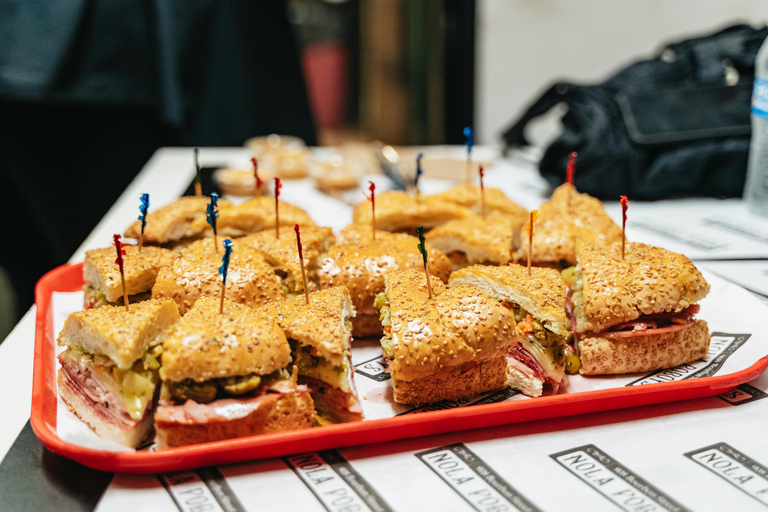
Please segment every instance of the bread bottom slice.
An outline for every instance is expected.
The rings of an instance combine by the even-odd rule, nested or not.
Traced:
[[[355,317],[351,319],[352,323],[352,335],[354,338],[375,337],[379,337],[383,335],[383,330],[378,313],[372,314],[362,314],[358,313]]]
[[[404,380],[392,379],[394,390],[394,402],[419,406],[444,400],[457,400],[472,397],[482,393],[498,390],[507,386],[507,368],[506,357],[502,355],[493,359],[475,363],[471,362],[464,365],[447,367],[429,376],[411,380]]]
[[[156,422],[156,442],[158,449],[169,448],[270,433],[294,430],[311,427],[314,423],[315,413],[313,401],[309,392],[287,394],[272,402],[267,407],[258,407],[249,414],[240,418],[196,424],[168,423]]]
[[[125,427],[110,421],[108,415],[99,413],[100,404],[94,404],[91,400],[87,399],[70,379],[66,378],[63,371],[59,370],[57,378],[58,390],[59,395],[66,404],[68,409],[87,425],[101,438],[115,442],[127,447],[136,448],[149,438],[152,432],[153,424],[152,414],[146,413],[143,418],[132,427]]]
[[[585,375],[604,375],[645,372],[668,368],[700,359],[707,355],[710,341],[710,336],[707,324],[704,320],[696,320],[693,324],[680,331],[625,338],[591,337],[581,339],[578,344],[581,362],[580,374]]]

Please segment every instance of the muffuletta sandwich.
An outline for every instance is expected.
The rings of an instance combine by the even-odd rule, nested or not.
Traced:
[[[199,227],[201,223],[206,225],[206,210],[210,202],[210,198],[205,196],[185,196],[153,212],[149,212],[146,218],[146,226],[144,232],[144,244],[173,245],[186,242],[190,239],[199,238],[205,231]],[[135,221],[124,233],[125,238],[139,239],[141,232],[141,221]],[[218,208],[222,214],[233,205],[229,201],[221,199],[218,203]]]
[[[451,220],[464,217],[469,213],[467,209],[452,203],[436,200],[426,196],[415,197],[405,192],[397,191],[388,191],[376,196],[376,228],[384,231],[414,233],[416,225],[422,225],[426,231]],[[365,200],[354,207],[353,214],[353,223],[367,226],[371,226],[371,204]]]
[[[231,208],[221,209],[217,223],[218,233],[224,236],[238,237],[268,229],[275,229],[275,201],[273,197],[259,196]],[[299,207],[290,203],[279,201],[279,217],[280,225],[290,229],[297,223],[303,228],[316,225],[307,213]],[[192,224],[191,229],[198,236],[208,236],[212,235],[212,229],[208,224],[204,216]]]

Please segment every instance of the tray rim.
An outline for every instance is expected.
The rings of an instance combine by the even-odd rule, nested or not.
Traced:
[[[152,473],[183,470],[212,465],[248,461],[318,450],[344,447],[573,415],[713,396],[725,392],[762,374],[768,366],[768,355],[741,371],[724,375],[661,383],[540,397],[534,400],[511,401],[441,410],[368,421],[340,424],[317,428],[248,437],[156,451],[136,451],[114,452],[95,449],[62,440],[55,432],[57,400],[55,382],[56,369],[55,360],[47,355],[51,345],[55,346],[52,324],[51,300],[53,292],[75,291],[82,286],[82,263],[62,265],[48,272],[38,281],[35,292],[37,306],[31,415],[30,420],[33,430],[44,446],[54,452],[90,467],[105,471],[129,473]]]

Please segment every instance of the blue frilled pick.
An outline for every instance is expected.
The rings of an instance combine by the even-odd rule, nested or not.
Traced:
[[[219,197],[217,193],[213,192],[210,197],[210,202],[207,207],[206,216],[207,223],[212,227],[214,234],[217,234],[217,221],[219,214],[217,206],[218,198]]]
[[[141,222],[141,233],[143,234],[145,229],[146,223],[146,219],[148,211],[149,205],[149,194],[145,193],[140,196],[141,205],[139,206],[140,214],[138,218]]]
[[[224,253],[222,257],[222,264],[219,268],[218,272],[222,276],[224,285],[226,284],[227,274],[230,261],[230,257],[233,249],[233,244],[231,240],[227,239],[223,241],[224,249]]]
[[[465,143],[467,147],[468,153],[471,153],[474,143],[474,135],[472,126],[468,126],[463,129],[463,134],[465,138]]]
[[[416,161],[416,172],[414,180],[414,186],[418,187],[420,177],[422,176],[423,172],[422,166],[421,165],[421,161],[423,157],[423,153],[419,153],[417,156]]]

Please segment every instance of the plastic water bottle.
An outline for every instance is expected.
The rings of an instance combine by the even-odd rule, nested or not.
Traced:
[[[750,211],[759,215],[768,216],[768,37],[763,43],[756,57],[755,70],[751,109],[751,117],[752,131],[748,164],[748,170],[744,194],[747,205]]]

